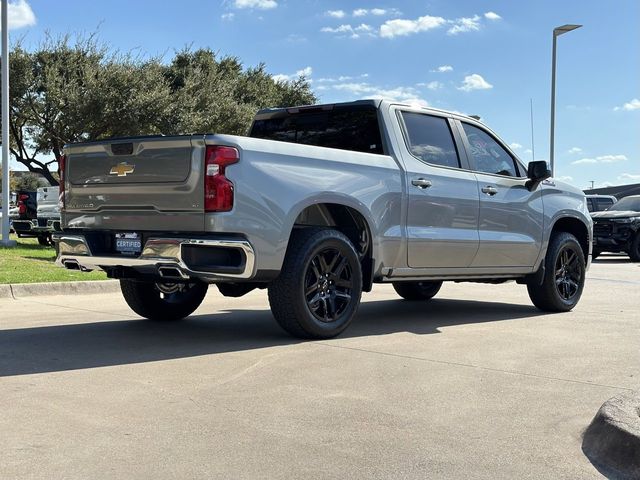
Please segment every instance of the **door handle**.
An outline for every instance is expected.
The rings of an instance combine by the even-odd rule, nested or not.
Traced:
[[[432,186],[432,182],[430,180],[423,178],[418,178],[416,179],[412,179],[411,184],[412,182],[412,185],[422,189],[424,189]]]
[[[491,186],[486,186],[482,188],[481,191],[486,194],[492,196],[498,193],[498,191],[495,187]]]

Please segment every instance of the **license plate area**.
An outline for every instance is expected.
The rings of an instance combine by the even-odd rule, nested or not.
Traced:
[[[124,232],[120,233],[115,233],[115,250],[119,253],[126,255],[139,255],[142,250],[142,240],[140,234],[133,232]]]

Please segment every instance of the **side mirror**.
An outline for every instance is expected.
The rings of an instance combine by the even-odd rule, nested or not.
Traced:
[[[551,172],[548,167],[546,161],[531,161],[528,165],[527,175],[529,179],[526,184],[529,191],[533,191],[540,183],[551,176]]]

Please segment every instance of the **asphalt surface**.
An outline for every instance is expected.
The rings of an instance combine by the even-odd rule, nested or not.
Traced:
[[[603,478],[581,452],[582,433],[604,401],[621,392],[640,389],[640,361],[640,266],[622,257],[607,257],[593,264],[581,303],[572,313],[547,315],[532,308],[523,285],[446,284],[433,302],[413,303],[399,300],[390,286],[377,286],[364,299],[355,323],[337,340],[301,343],[286,336],[271,318],[264,290],[236,299],[223,298],[213,288],[203,306],[189,320],[163,325],[136,318],[118,294],[31,297],[0,301],[0,479],[113,479],[386,478],[490,479]]]

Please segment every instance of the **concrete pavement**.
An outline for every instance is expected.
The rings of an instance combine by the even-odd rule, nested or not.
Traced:
[[[581,303],[571,314],[545,315],[531,306],[523,285],[446,284],[432,303],[411,303],[399,300],[390,286],[377,286],[364,300],[355,323],[337,340],[304,343],[287,337],[272,320],[263,290],[235,300],[221,297],[214,288],[201,308],[188,320],[172,324],[160,324],[138,319],[117,294],[0,299],[0,478],[14,478],[244,478],[484,478],[579,479],[603,478],[581,452],[581,435],[602,403],[617,393],[639,389],[640,361],[639,266],[622,257],[606,257],[593,264]]]

